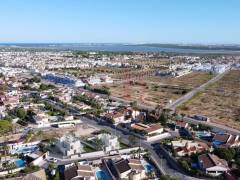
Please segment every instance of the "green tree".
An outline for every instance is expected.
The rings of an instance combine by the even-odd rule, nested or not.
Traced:
[[[23,120],[27,117],[27,113],[24,108],[17,108],[16,111],[16,116]]]
[[[183,169],[187,171],[191,170],[190,169],[188,162],[185,160],[180,160],[179,162]]]
[[[158,119],[158,123],[159,121],[162,125],[166,125],[167,121],[167,118],[165,114],[163,113],[162,112],[159,118]]]
[[[224,159],[229,162],[235,157],[236,153],[235,149],[231,148],[217,148],[214,150],[214,154],[215,154],[221,158]]]

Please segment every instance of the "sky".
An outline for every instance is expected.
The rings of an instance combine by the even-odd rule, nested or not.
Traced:
[[[0,43],[178,43],[209,44],[240,44],[240,0],[2,0],[0,3]]]

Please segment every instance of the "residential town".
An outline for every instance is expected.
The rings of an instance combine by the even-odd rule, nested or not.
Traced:
[[[233,72],[236,87],[229,93],[227,84],[217,89],[215,93],[215,103],[217,103],[217,92],[226,97],[235,97],[238,104],[240,82],[239,80],[240,56],[230,55],[217,55],[213,56],[203,55],[175,55],[164,53],[117,53],[70,51],[56,51],[46,50],[1,48],[0,55],[0,168],[0,179],[57,179],[70,180],[85,179],[108,180],[128,179],[133,180],[160,179],[237,179],[240,175],[240,143],[239,106],[230,104],[231,118],[218,113],[215,106],[212,111],[204,112],[210,109],[198,111],[199,105],[192,103],[194,99],[207,93],[223,78]],[[210,99],[201,102],[202,108],[204,103],[210,104]],[[214,118],[208,115],[212,113]]]

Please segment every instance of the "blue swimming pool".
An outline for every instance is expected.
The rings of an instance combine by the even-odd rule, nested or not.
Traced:
[[[26,153],[31,153],[37,150],[38,148],[35,144],[34,146],[22,147],[16,149],[15,152],[16,153],[18,154],[23,153],[23,154]]]
[[[145,167],[144,168],[147,173],[149,173],[153,171],[154,169],[152,165],[148,164],[147,164],[143,166]]]
[[[18,168],[20,167],[24,167],[26,163],[21,159],[17,159],[16,161],[15,159],[15,163]]]
[[[102,170],[96,172],[96,174],[97,180],[108,180],[107,176],[104,171],[100,171]]]

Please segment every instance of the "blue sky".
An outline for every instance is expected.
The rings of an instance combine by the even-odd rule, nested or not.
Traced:
[[[202,43],[209,44],[215,43],[219,44],[226,43],[226,44],[235,43],[240,44],[240,0],[4,0],[0,2],[0,42],[30,42],[34,43],[49,42],[55,42],[59,43],[63,42],[82,43],[88,42],[99,43],[114,43],[118,42],[123,43]]]

